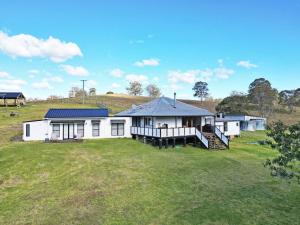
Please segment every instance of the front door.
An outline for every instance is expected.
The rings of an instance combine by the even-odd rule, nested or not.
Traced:
[[[74,124],[63,124],[63,139],[73,139],[74,137]]]
[[[190,117],[185,117],[182,119],[182,123],[183,127],[194,127],[195,126],[195,122],[194,118]]]

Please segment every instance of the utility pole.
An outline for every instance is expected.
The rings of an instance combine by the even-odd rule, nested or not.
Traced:
[[[88,80],[81,80],[83,86],[81,87],[83,87],[82,90],[82,99],[84,105],[85,92],[85,88],[84,90],[85,86],[85,82]]]

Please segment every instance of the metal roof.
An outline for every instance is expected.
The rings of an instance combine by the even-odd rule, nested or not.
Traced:
[[[174,99],[169,98],[165,97],[160,97],[149,102],[138,106],[134,106],[133,108],[123,111],[115,115],[118,116],[213,116],[214,114],[205,109],[200,108],[181,102],[177,100],[175,102],[175,107],[174,104]]]
[[[0,92],[0,98],[3,99],[3,98],[6,99],[17,99],[19,97],[25,98],[25,97],[22,92]]]
[[[109,116],[108,109],[88,109],[84,108],[80,109],[76,108],[77,109],[71,108],[69,109],[49,109],[45,116],[45,118],[82,118],[89,117],[87,118],[94,117],[107,117]]]
[[[242,121],[257,120],[266,120],[266,118],[253,116],[243,115],[225,115],[224,117],[225,119],[234,120]]]
[[[216,118],[216,122],[235,122],[240,121],[240,120],[232,118]]]

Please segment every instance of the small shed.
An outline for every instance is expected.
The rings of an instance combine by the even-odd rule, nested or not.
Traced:
[[[14,106],[18,106],[25,105],[26,103],[26,99],[22,92],[0,92],[0,101],[2,106],[10,106],[10,105]]]

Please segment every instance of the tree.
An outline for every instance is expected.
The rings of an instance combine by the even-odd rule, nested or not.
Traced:
[[[283,105],[288,107],[289,111],[289,112],[293,112],[294,106],[296,102],[295,90],[284,90],[279,93],[279,104]]]
[[[152,97],[159,97],[161,94],[160,90],[157,86],[153,84],[149,84],[146,88],[146,92],[147,91],[149,96]]]
[[[95,96],[96,94],[96,88],[90,88],[89,91],[89,96]]]
[[[129,83],[129,87],[126,88],[126,91],[127,89],[129,95],[135,95],[133,96],[140,95],[143,93],[142,85],[141,83],[137,81],[134,81]]]
[[[248,99],[247,94],[245,94],[241,92],[232,92],[230,96],[223,99],[216,107],[216,111],[218,112],[222,112],[226,114],[243,114],[247,113],[248,107]]]
[[[197,82],[196,82],[192,90],[195,91],[194,96],[195,97],[199,97],[201,100],[202,103],[203,99],[207,98],[209,93],[208,92],[209,90],[207,86],[209,85],[205,82],[199,81]]]
[[[72,87],[70,91],[69,92],[69,98],[76,98],[74,97],[78,98],[83,96],[83,89],[81,89],[77,87]],[[84,95],[87,96],[87,91],[84,91]]]
[[[260,78],[256,79],[249,85],[248,96],[251,103],[256,104],[261,116],[266,117],[270,116],[274,110],[274,106],[276,102],[277,98],[277,90],[272,88],[271,83],[267,80],[263,78]]]
[[[273,159],[269,159],[265,162],[265,166],[270,168],[272,177],[273,176],[289,179],[296,178],[300,183],[300,121],[296,124],[289,126],[285,125],[281,122],[277,122],[269,126],[267,130],[267,135],[272,138],[272,141],[268,141],[272,148],[277,150],[279,153],[279,155]]]
[[[70,91],[69,92],[69,98],[75,98],[77,93],[80,92],[80,88],[76,87],[72,87]]]

